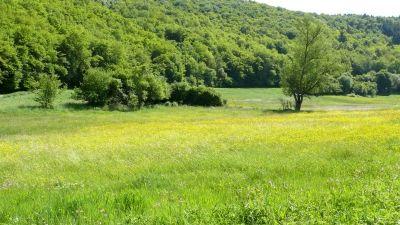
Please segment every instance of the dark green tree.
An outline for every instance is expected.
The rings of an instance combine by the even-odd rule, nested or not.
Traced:
[[[66,77],[62,77],[62,81],[66,83],[70,88],[78,87],[83,80],[83,76],[90,67],[91,57],[91,53],[89,49],[89,43],[88,36],[82,31],[78,29],[71,31],[64,39],[58,47],[57,49],[59,53],[59,63],[65,67],[67,71]]]
[[[21,67],[22,66],[18,58],[16,50],[12,46],[9,42],[4,42],[0,41],[0,93],[9,93],[18,90],[20,86],[19,85],[21,81],[22,77]]]
[[[351,93],[354,84],[353,77],[351,75],[346,73],[346,74],[341,75],[338,79],[342,93],[344,94],[348,94]]]
[[[378,94],[381,95],[390,95],[392,91],[393,85],[392,76],[388,71],[384,70],[379,72],[376,74],[376,79]]]

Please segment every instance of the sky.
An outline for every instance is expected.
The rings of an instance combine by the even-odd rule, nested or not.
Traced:
[[[379,16],[400,16],[400,0],[333,0],[256,0],[256,1],[265,3],[272,6],[279,6],[287,9],[306,12],[311,12],[329,14],[365,14]]]

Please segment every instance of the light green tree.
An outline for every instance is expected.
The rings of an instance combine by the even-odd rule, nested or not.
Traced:
[[[36,93],[35,101],[39,103],[40,104],[42,108],[48,109],[52,109],[54,106],[54,102],[59,94],[60,94],[60,89],[61,83],[57,76],[53,75],[41,74],[38,81],[33,85],[35,89],[35,95]]]
[[[329,36],[326,32],[324,25],[318,22],[313,20],[311,16],[306,15],[298,22],[297,27],[298,31],[297,36],[290,50],[287,61],[285,65],[281,80],[281,84],[283,88],[284,94],[294,97],[295,103],[295,110],[300,112],[304,97],[320,94],[319,93],[324,84],[329,80],[328,78],[337,71],[340,66],[340,60],[335,59],[334,50],[332,46],[332,42],[329,42]]]

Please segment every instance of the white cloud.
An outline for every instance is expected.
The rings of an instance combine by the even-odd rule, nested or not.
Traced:
[[[278,6],[292,10],[307,12],[312,12],[330,14],[364,14],[380,16],[400,16],[400,1],[396,0],[378,0],[380,1],[372,0],[255,0],[261,2],[268,4],[272,6]]]

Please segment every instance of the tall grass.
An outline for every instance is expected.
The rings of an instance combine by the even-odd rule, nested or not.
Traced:
[[[73,101],[65,94],[53,111],[21,107],[30,104],[30,95],[16,95],[0,97],[0,224],[291,224],[397,224],[400,217],[400,137],[400,109],[389,109],[346,112],[342,111],[310,112],[291,114],[244,108],[157,107],[132,113],[70,108],[64,105]]]

